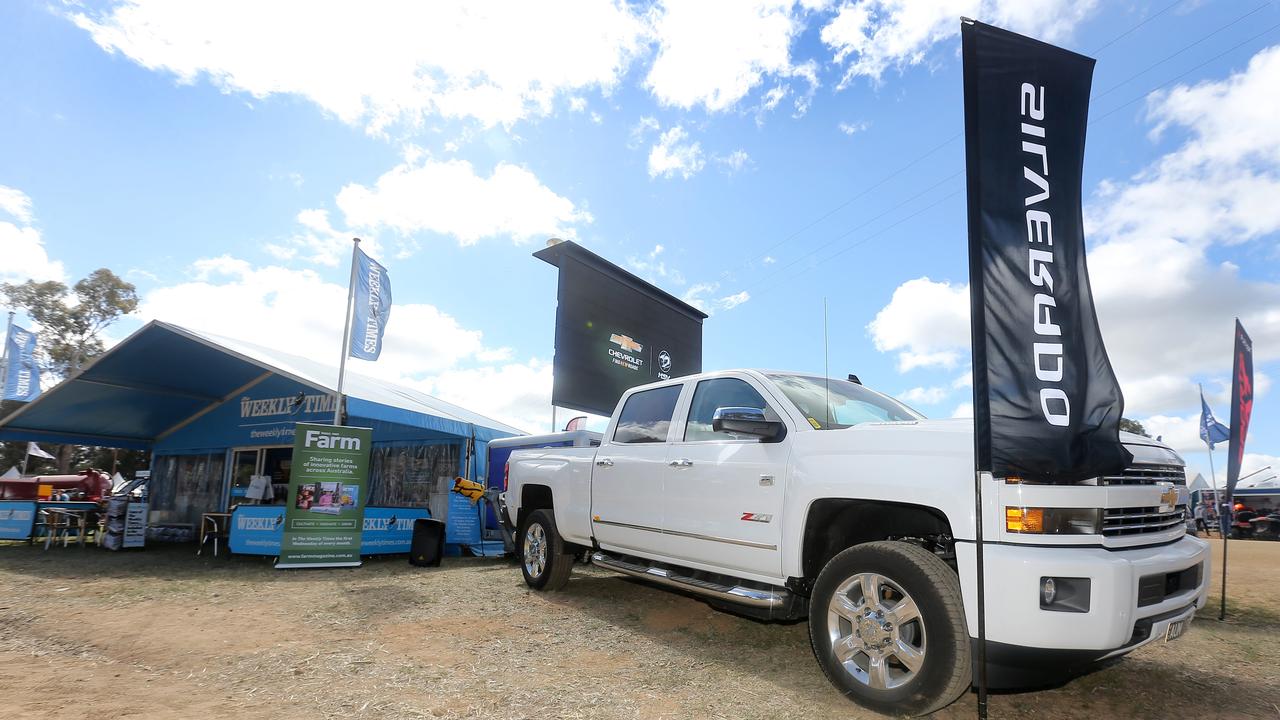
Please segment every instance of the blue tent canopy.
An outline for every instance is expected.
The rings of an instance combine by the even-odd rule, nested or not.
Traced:
[[[0,440],[28,440],[149,450],[199,419],[272,378],[284,378],[330,396],[336,394],[338,368],[306,358],[153,320],[77,373],[0,421]],[[406,387],[348,371],[344,384],[349,423],[375,427],[375,437],[383,440],[473,437],[480,442],[524,433],[518,429]]]

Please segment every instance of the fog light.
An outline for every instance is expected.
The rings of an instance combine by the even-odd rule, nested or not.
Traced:
[[[1055,577],[1041,576],[1040,581],[1040,609],[1057,612],[1066,612],[1089,613],[1091,589],[1091,582],[1089,578]]]

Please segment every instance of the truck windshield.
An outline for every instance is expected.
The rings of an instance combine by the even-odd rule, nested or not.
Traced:
[[[814,428],[819,430],[840,429],[867,422],[907,421],[922,420],[923,416],[900,403],[849,381],[832,379],[827,381],[820,377],[788,374],[769,374],[769,378],[773,380],[793,404],[803,413]]]

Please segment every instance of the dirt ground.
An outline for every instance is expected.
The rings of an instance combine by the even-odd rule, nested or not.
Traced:
[[[356,569],[276,571],[265,558],[195,556],[191,546],[152,546],[143,551],[112,553],[94,548],[44,549],[5,542],[0,545],[0,718],[378,718],[876,718],[842,698],[827,684],[809,650],[806,624],[764,624],[713,610],[703,603],[592,568],[577,570],[567,590],[553,594],[531,593],[510,561],[451,558],[440,569],[411,568],[402,556],[371,561]],[[992,718],[1280,718],[1280,543],[1232,541],[1228,622],[1217,622],[1217,591],[1181,640],[1144,647],[1117,664],[1055,689],[992,696]],[[974,718],[973,694],[935,715],[940,718]]]

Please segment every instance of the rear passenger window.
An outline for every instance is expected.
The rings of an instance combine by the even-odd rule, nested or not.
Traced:
[[[674,385],[636,393],[629,397],[620,414],[614,436],[614,443],[658,443],[665,442],[682,386]]]
[[[759,439],[732,433],[712,431],[712,423],[715,411],[722,407],[747,407],[766,409],[766,404],[763,398],[753,387],[743,380],[735,378],[719,378],[700,381],[697,386],[692,400],[684,437],[685,441]]]

